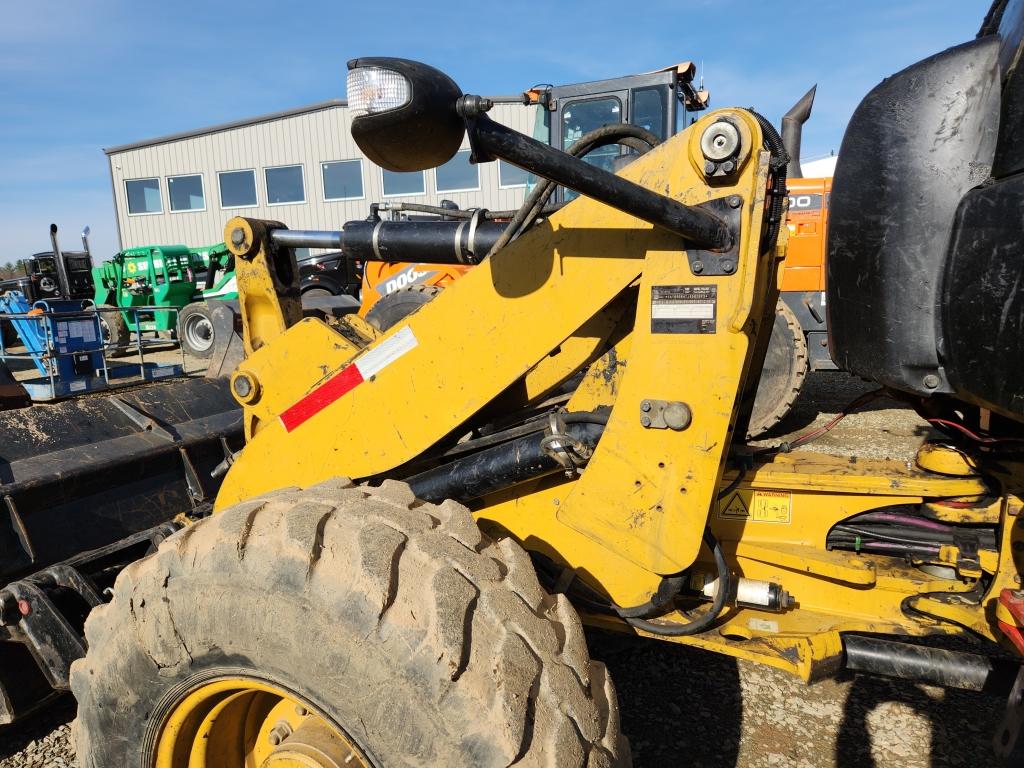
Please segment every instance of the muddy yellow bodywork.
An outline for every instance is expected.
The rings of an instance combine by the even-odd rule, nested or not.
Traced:
[[[731,199],[740,213],[737,265],[731,274],[695,273],[682,238],[587,198],[576,199],[447,288],[439,297],[378,338],[301,314],[286,251],[276,252],[264,230],[272,224],[234,218],[226,227],[226,240],[235,255],[248,355],[234,375],[250,441],[226,477],[215,507],[220,509],[285,486],[311,486],[339,475],[363,480],[388,476],[442,441],[456,439],[469,420],[497,404],[510,410],[537,402],[575,374],[584,374],[566,406],[570,412],[609,407],[608,424],[585,470],[571,478],[559,475],[519,484],[480,500],[473,512],[485,530],[510,535],[563,570],[621,606],[648,601],[665,574],[714,569],[701,535],[709,524],[737,575],[781,585],[793,595],[795,603],[781,613],[731,606],[714,630],[674,640],[787,669],[809,680],[838,668],[844,631],[916,635],[970,630],[995,639],[994,603],[1001,589],[1020,584],[1012,547],[1023,538],[1012,482],[997,488],[959,453],[943,446],[926,446],[917,465],[795,453],[749,457],[741,478],[730,453],[743,394],[751,389],[758,339],[771,329],[785,247],[785,228],[778,244],[763,243],[770,159],[757,121],[746,111],[721,109],[621,170],[622,176],[688,205]],[[826,538],[833,526],[854,514],[899,505],[918,505],[939,520],[996,525],[999,545],[965,559],[955,546],[946,546],[930,568],[894,557],[827,549]],[[713,323],[702,333],[660,333],[652,320],[656,287],[696,287],[714,298]],[[705,127],[724,117],[739,125],[746,143],[739,169],[726,183],[704,177],[699,140]],[[650,400],[685,404],[692,419],[684,429],[652,428],[644,407]],[[633,631],[614,618],[590,615],[589,622]],[[981,576],[992,578],[988,591],[977,594]]]

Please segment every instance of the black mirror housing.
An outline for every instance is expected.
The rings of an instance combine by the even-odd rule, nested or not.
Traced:
[[[403,77],[409,86],[410,96],[404,104],[390,110],[360,114],[352,119],[351,134],[356,143],[372,162],[388,170],[398,172],[415,172],[442,165],[455,155],[462,143],[465,133],[465,123],[456,111],[456,103],[462,95],[461,89],[449,76],[434,68],[416,61],[385,57],[369,57],[350,60],[347,66],[350,71],[362,68],[376,68],[391,71]]]

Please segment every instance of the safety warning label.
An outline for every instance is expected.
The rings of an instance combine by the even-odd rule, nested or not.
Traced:
[[[700,334],[715,334],[717,311],[717,285],[674,285],[672,286],[652,286],[651,311],[651,333]]]
[[[737,491],[720,501],[718,514],[718,518],[754,522],[789,524],[792,519],[792,495],[786,492],[766,491]]]
[[[763,491],[754,491],[751,507],[751,519],[756,522],[779,523],[790,523],[792,518],[792,494],[785,492]]]
[[[746,519],[750,516],[748,507],[739,493],[734,493],[725,503],[720,506],[720,517],[724,518],[739,519]]]

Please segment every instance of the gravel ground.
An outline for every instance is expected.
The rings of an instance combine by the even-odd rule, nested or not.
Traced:
[[[70,724],[75,715],[74,699],[68,696],[43,710],[15,724],[0,728],[0,768],[70,768],[76,765],[74,751],[70,741]]]
[[[589,633],[592,655],[608,664],[618,690],[623,729],[631,740],[635,768],[712,768],[793,766],[797,768],[912,768],[968,766],[983,768],[995,765],[990,739],[1002,716],[1004,701],[987,695],[895,683],[875,678],[850,675],[808,686],[782,671],[666,642],[622,640],[602,633]]]
[[[985,695],[901,684],[853,675],[808,686],[783,672],[685,647],[651,640],[638,642],[599,632],[590,633],[592,654],[609,665],[618,688],[623,726],[632,743],[636,768],[711,768],[789,766],[804,768],[911,768],[995,765],[989,740],[1002,715],[1003,701]],[[929,426],[892,400],[880,399],[847,418],[806,449],[842,455],[910,460]],[[74,702],[67,699],[22,722],[0,729],[0,768],[62,767],[74,765],[69,723],[74,718]],[[798,436],[827,422],[849,402],[874,387],[842,373],[811,374],[793,413],[763,443],[768,444]]]

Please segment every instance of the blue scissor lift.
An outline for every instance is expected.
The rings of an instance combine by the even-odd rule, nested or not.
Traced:
[[[63,253],[57,242],[57,226],[51,225],[50,231],[52,254],[39,254],[49,259],[50,266],[45,276],[50,283],[40,288],[48,291],[47,298],[33,301],[20,290],[8,290],[0,295],[0,324],[10,323],[25,348],[25,352],[13,353],[3,342],[4,335],[0,333],[0,366],[10,369],[6,362],[31,360],[40,376],[18,382],[27,392],[32,401],[48,401],[111,387],[111,379],[133,379],[123,383],[135,383],[184,374],[184,364],[158,365],[144,361],[144,349],[149,343],[137,335],[134,345],[116,351],[137,353],[138,363],[108,365],[103,315],[106,310],[92,305],[93,288],[87,236],[88,228],[83,232],[84,252]],[[154,307],[134,307],[135,312],[167,311]]]
[[[29,303],[26,297],[17,290],[0,295],[0,312],[13,326],[26,351],[15,355],[5,348],[0,350],[0,356],[5,360],[30,359],[41,376],[20,382],[33,401],[46,401],[109,388],[113,379],[136,377],[138,381],[148,381],[183,374],[183,365],[159,365],[142,360],[141,339],[138,343],[139,363],[108,366],[100,311],[93,308],[83,309],[81,300],[52,300]]]

